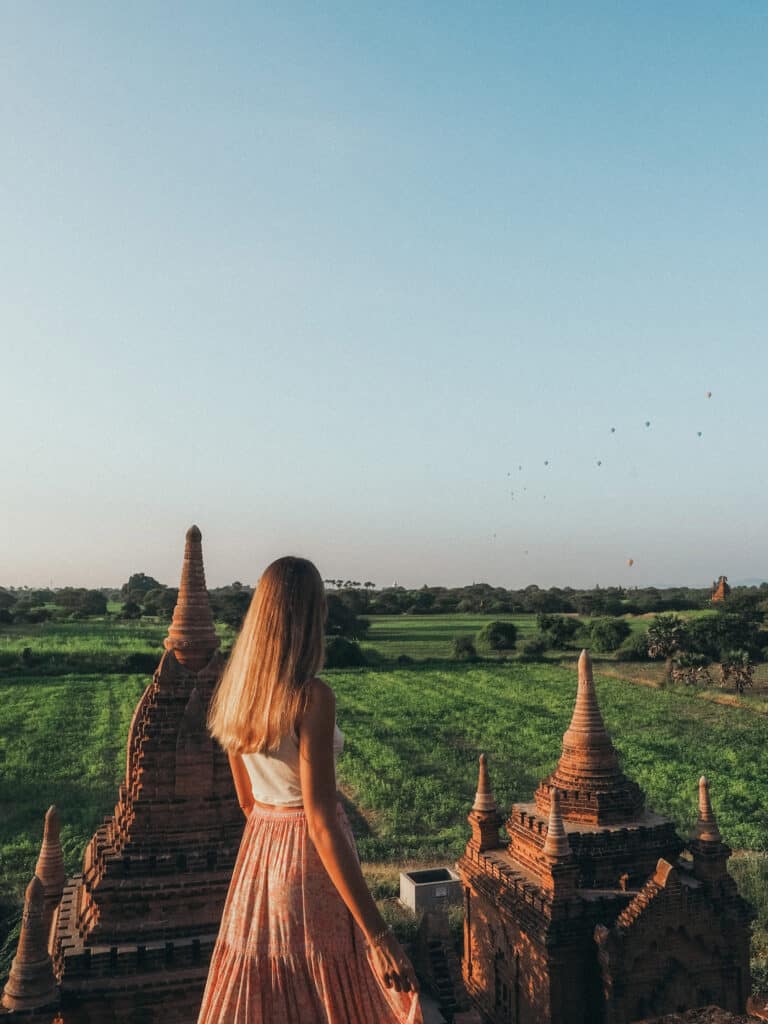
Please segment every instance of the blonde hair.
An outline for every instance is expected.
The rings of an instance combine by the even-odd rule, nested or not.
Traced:
[[[323,666],[326,604],[323,582],[315,565],[305,558],[285,556],[271,563],[263,573],[254,592],[239,635],[212,696],[207,717],[207,729],[228,753],[276,751],[282,738],[294,728],[300,714],[306,709],[309,695],[308,683]]]

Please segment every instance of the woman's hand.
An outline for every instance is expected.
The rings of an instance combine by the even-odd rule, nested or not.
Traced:
[[[418,992],[418,984],[413,967],[394,934],[389,930],[369,944],[368,955],[373,968],[385,986],[389,988],[393,987],[398,991],[411,991]]]

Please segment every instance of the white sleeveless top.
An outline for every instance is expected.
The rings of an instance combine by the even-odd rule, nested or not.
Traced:
[[[246,752],[241,755],[251,781],[253,798],[259,802],[276,805],[302,807],[303,803],[299,773],[299,743],[295,728],[291,733],[282,737],[279,748],[271,753]],[[333,742],[334,766],[344,744],[344,735],[335,723]]]

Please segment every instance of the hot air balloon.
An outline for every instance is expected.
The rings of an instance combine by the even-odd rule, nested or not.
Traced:
[[[707,391],[706,394],[706,396],[708,399],[712,397],[712,393],[711,391]]]
[[[602,464],[601,460],[597,460],[597,465],[598,467],[602,465]]]
[[[615,433],[616,428],[615,427],[611,427],[610,430],[611,433]]]
[[[645,425],[646,427],[650,427],[650,421],[645,421]]]
[[[630,558],[629,560],[628,558],[627,565],[630,567],[632,567],[634,563],[634,559]]]
[[[698,431],[697,434],[698,437],[701,437],[702,435],[702,431]]]
[[[548,460],[544,460],[544,465],[547,466],[549,465],[549,461]]]

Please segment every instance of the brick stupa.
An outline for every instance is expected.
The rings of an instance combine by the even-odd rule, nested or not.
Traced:
[[[205,722],[209,701],[223,666],[205,585],[200,531],[195,525],[188,530],[178,600],[161,661],[135,709],[128,733],[126,771],[113,815],[106,817],[85,849],[82,872],[67,881],[52,924],[51,951],[61,996],[60,1024],[195,1024],[209,964],[244,826],[226,753],[208,734]]]
[[[752,915],[726,868],[731,850],[723,843],[713,813],[706,779],[700,781],[699,819],[686,853],[672,822],[646,809],[641,789],[623,773],[598,705],[587,651],[580,656],[576,704],[557,767],[538,787],[533,802],[514,804],[505,825],[509,840],[506,846],[499,837],[500,817],[491,793],[485,757],[481,756],[479,789],[468,818],[473,832],[458,866],[464,888],[465,928],[463,975],[468,992],[487,1020],[497,1024],[621,1024],[711,1004],[742,1014],[750,991],[749,926]]]
[[[40,878],[35,874],[26,889],[19,941],[8,979],[0,999],[0,1015],[23,1017],[34,1011],[54,1011],[59,1002],[59,995],[50,954],[48,950],[48,934],[46,925],[45,888]],[[53,1018],[54,1012],[47,1012],[48,1020]]]

